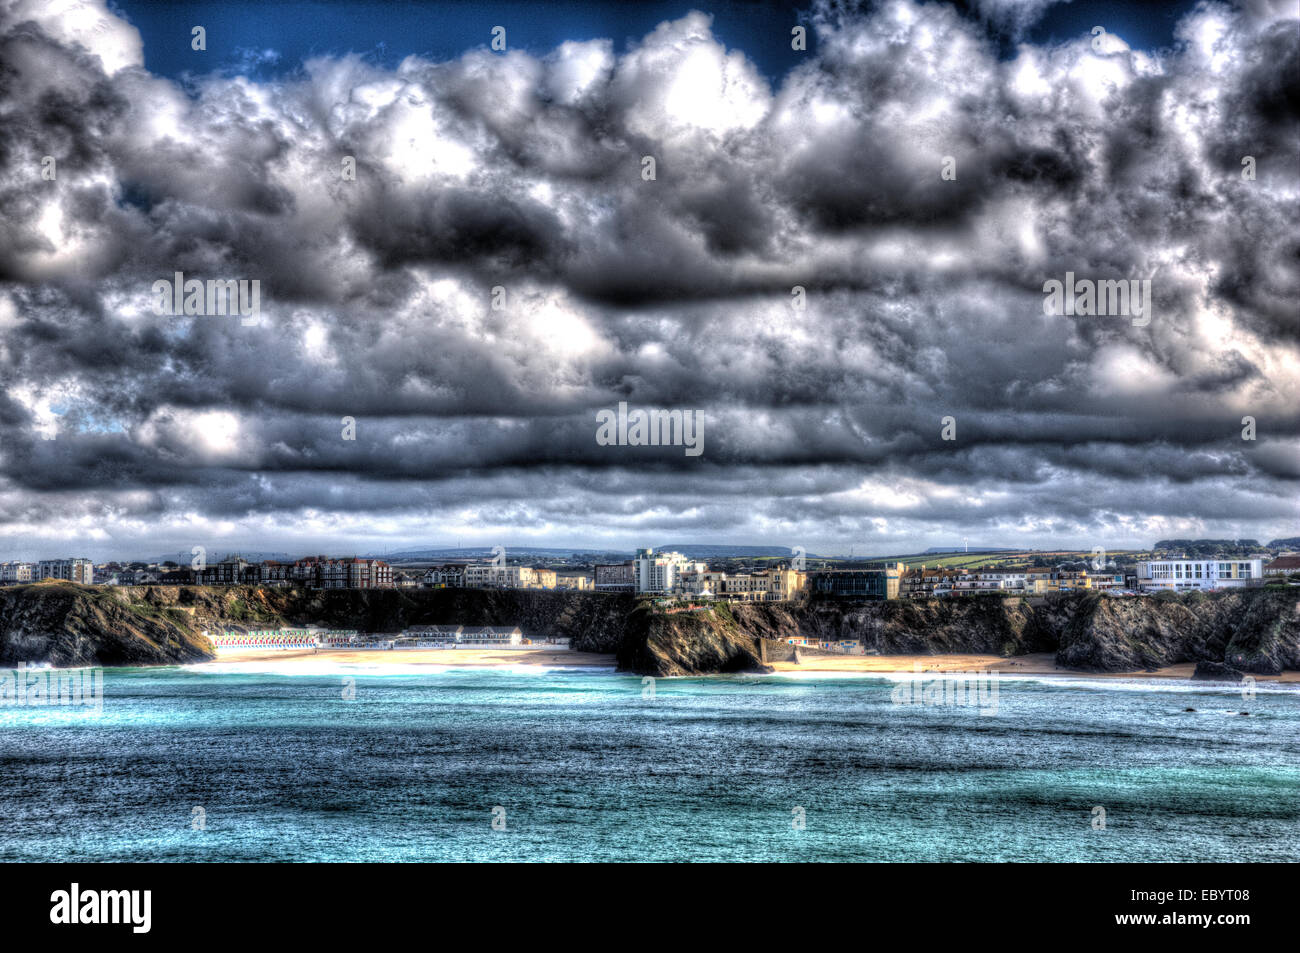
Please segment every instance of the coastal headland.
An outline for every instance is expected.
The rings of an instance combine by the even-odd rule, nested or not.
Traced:
[[[49,582],[0,589],[0,668],[23,662],[61,667],[187,664],[217,657],[205,631],[311,625],[392,634],[411,626],[444,624],[519,626],[529,638],[567,640],[567,651],[483,649],[375,651],[322,650],[316,657],[438,665],[520,664],[615,666],[623,671],[660,676],[783,671],[867,672],[988,670],[1012,674],[1112,674],[1189,677],[1197,663],[1214,663],[1242,673],[1293,681],[1300,670],[1300,608],[1294,591],[1242,590],[1174,598],[1114,598],[1084,591],[1030,604],[1024,600],[976,597],[872,602],[820,600],[722,605],[696,612],[667,614],[633,595],[539,590],[457,589],[322,590],[183,586],[93,587]],[[867,655],[832,655],[788,645],[789,637],[857,641]],[[254,650],[220,658],[292,659],[295,652]]]

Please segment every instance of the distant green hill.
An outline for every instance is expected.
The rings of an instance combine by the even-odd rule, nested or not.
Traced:
[[[1230,556],[1243,557],[1258,553],[1263,547],[1256,539],[1168,539],[1158,541],[1152,546],[1153,551],[1177,552],[1186,553],[1188,557],[1196,558],[1220,556]]]

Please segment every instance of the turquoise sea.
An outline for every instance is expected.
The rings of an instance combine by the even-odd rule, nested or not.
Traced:
[[[1300,686],[1261,686],[1251,700],[1231,688],[1156,681],[1000,679],[994,715],[969,706],[894,704],[896,680],[884,677],[734,676],[657,680],[650,698],[639,677],[577,669],[441,669],[321,663],[256,663],[105,671],[102,713],[70,708],[0,707],[0,861],[547,861],[1300,861]]]

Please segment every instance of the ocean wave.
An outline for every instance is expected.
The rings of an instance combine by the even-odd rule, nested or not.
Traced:
[[[894,672],[847,672],[825,671],[791,672],[787,671],[751,676],[768,680],[813,681],[831,681],[882,680],[891,682],[968,680],[997,674],[999,683],[1035,683],[1054,688],[1085,688],[1094,690],[1241,695],[1242,687],[1237,685],[1166,677],[1112,677],[1100,678],[1065,674],[992,672],[976,669],[963,671],[935,672],[898,671]],[[1257,681],[1254,687],[1255,693],[1280,694],[1300,694],[1300,683],[1279,683]]]

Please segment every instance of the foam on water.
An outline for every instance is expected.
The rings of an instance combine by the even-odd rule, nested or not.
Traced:
[[[1231,683],[1199,681],[1167,677],[1149,678],[1126,676],[1090,678],[1085,675],[1041,673],[1013,673],[974,668],[968,670],[944,672],[926,672],[904,671],[887,672],[785,671],[753,676],[767,680],[816,681],[833,681],[880,680],[892,682],[915,681],[946,681],[969,680],[976,677],[986,678],[996,673],[999,683],[1021,682],[1039,684],[1055,688],[1085,688],[1104,691],[1128,691],[1242,694],[1242,687]],[[1300,683],[1283,683],[1256,680],[1254,693],[1276,693],[1300,695]]]

